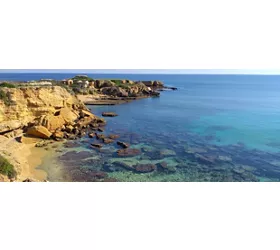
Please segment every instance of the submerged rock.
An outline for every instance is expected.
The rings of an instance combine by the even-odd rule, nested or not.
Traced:
[[[141,154],[141,151],[138,149],[124,148],[126,149],[121,149],[117,151],[118,156],[125,157],[127,157],[139,155]]]
[[[88,151],[82,151],[78,152],[74,151],[69,151],[71,152],[68,152],[64,154],[59,157],[62,161],[74,161],[78,162],[87,158],[93,157],[92,156],[92,152]]]
[[[93,147],[98,148],[102,148],[103,147],[102,144],[94,144],[94,143],[90,145]]]
[[[200,162],[207,164],[213,164],[215,161],[215,159],[211,157],[200,155],[202,154],[195,154],[195,158]]]
[[[114,141],[114,140],[107,138],[103,138],[103,143],[108,144],[115,142]]]
[[[161,156],[175,156],[176,154],[176,152],[172,150],[166,149],[165,150],[161,150],[160,153]]]
[[[135,171],[141,173],[145,173],[152,172],[156,170],[156,166],[152,164],[139,164],[135,166],[134,167]]]
[[[233,159],[229,156],[227,156],[219,155],[218,158],[220,161],[231,162],[232,160]]]
[[[157,165],[158,169],[163,170],[167,170],[168,168],[168,167],[167,163],[163,161],[164,162],[159,162]]]
[[[119,161],[115,161],[113,164],[113,167],[115,167],[115,172],[116,171],[118,171],[118,167],[119,167],[129,170],[133,171],[134,169],[134,167],[124,162]],[[111,167],[111,169],[114,169],[114,168]]]
[[[107,137],[113,140],[119,138],[120,136],[119,135],[111,134]]]

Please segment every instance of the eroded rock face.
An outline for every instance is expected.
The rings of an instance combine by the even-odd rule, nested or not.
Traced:
[[[64,119],[68,120],[68,118],[65,114],[69,108],[72,111],[76,109],[86,108],[79,100],[66,91],[67,90],[58,86],[53,87],[37,87],[15,88],[2,88],[2,92],[3,90],[9,98],[11,104],[7,105],[2,101],[0,99],[0,132],[5,132],[5,130],[18,128],[29,123],[42,116],[53,115],[60,111],[64,118]],[[67,110],[63,108],[68,108]]]
[[[106,94],[104,95],[109,95],[119,97],[128,97],[128,93],[125,89],[118,87],[114,86],[116,87],[105,87],[101,89],[101,93]]]
[[[8,104],[0,100],[0,133],[10,133],[16,129],[24,128],[24,132],[32,136],[46,139],[51,137],[55,139],[63,139],[61,138],[75,139],[76,137],[85,135],[84,129],[87,129],[89,125],[99,127],[106,124],[105,120],[96,116],[89,111],[83,103],[79,101],[76,97],[72,95],[65,89],[58,86],[54,86],[52,87],[30,87],[10,89],[8,88],[3,88],[3,90],[10,99]]]

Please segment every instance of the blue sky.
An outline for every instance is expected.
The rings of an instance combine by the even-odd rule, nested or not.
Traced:
[[[251,70],[237,69],[191,69],[187,70],[181,69],[182,70],[168,69],[98,69],[94,70],[86,69],[33,69],[35,70],[29,69],[0,69],[0,73],[42,73],[70,73],[68,72],[75,73],[98,73],[131,74],[275,74],[280,75],[280,69],[278,70],[274,69],[270,70],[264,69],[266,70],[257,70],[249,69]]]

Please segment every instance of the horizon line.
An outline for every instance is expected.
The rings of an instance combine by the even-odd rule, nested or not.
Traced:
[[[171,75],[175,74],[180,75],[280,75],[280,70],[273,69],[269,70],[265,69],[264,70],[252,69],[247,70],[239,69],[187,69],[189,70],[181,69],[124,69],[0,69],[0,73],[59,73],[64,74],[62,73],[85,74],[156,74]]]

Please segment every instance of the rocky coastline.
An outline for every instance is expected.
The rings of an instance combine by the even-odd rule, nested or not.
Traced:
[[[170,87],[165,87],[163,83],[159,81],[148,81],[136,82],[128,80],[95,80],[86,76],[76,76],[70,79],[60,81],[48,79],[44,79],[40,81],[22,82],[8,82],[0,83],[0,138],[3,142],[0,147],[0,155],[2,155],[10,162],[14,165],[16,174],[12,176],[4,176],[0,171],[0,181],[42,181],[44,180],[32,175],[31,171],[26,171],[28,164],[25,159],[17,158],[14,148],[30,154],[31,147],[44,148],[54,141],[63,142],[83,137],[96,138],[99,143],[92,143],[91,147],[96,150],[101,150],[103,145],[115,143],[121,147],[117,152],[120,158],[139,154],[138,150],[129,148],[129,145],[125,142],[116,141],[118,135],[112,134],[106,137],[103,133],[106,125],[106,120],[91,113],[85,105],[113,105],[125,103],[142,98],[155,97],[160,97],[159,91],[166,89],[177,89]],[[105,114],[101,114],[105,117],[113,117],[118,114],[110,113]],[[138,166],[137,168],[141,173],[142,168]],[[143,169],[151,169],[148,165]],[[25,161],[24,165],[19,161]]]

